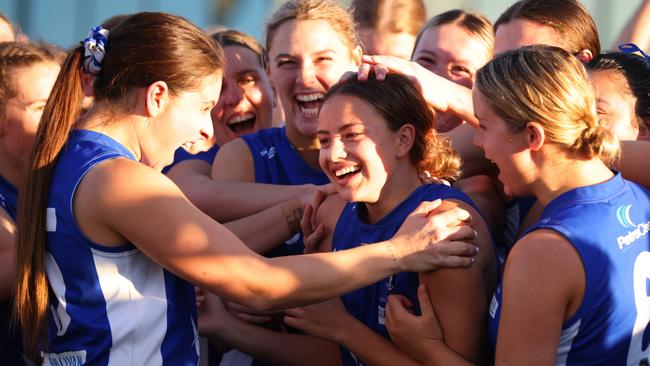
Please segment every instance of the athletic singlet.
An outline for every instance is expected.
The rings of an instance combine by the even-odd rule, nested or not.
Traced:
[[[443,185],[428,184],[419,187],[413,192],[401,203],[376,224],[365,224],[359,214],[359,210],[365,210],[365,205],[358,203],[347,203],[344,208],[338,220],[332,236],[332,245],[334,251],[353,248],[366,243],[375,243],[392,238],[410,213],[423,201],[431,201],[437,199],[462,201],[475,208],[470,198],[463,193],[453,188]],[[342,296],[342,300],[348,312],[367,326],[387,339],[390,339],[384,324],[385,316],[385,306],[389,295],[399,293],[410,299],[415,306],[415,311],[419,313],[417,290],[419,284],[418,273],[414,272],[404,272],[390,276],[380,282],[354,291]],[[361,365],[360,361],[348,350],[341,346],[341,354],[343,365]]]
[[[21,354],[22,344],[20,340],[21,335],[19,330],[15,333],[10,331],[12,304],[11,300],[9,299],[0,304],[0,355],[2,355],[2,361],[12,365],[24,365]],[[18,192],[16,188],[3,177],[0,175],[0,208],[4,210],[15,224],[18,204]]]
[[[321,170],[313,168],[305,162],[286,137],[285,127],[263,129],[251,134],[241,136],[249,148],[254,162],[255,182],[260,183],[283,185],[297,185],[308,184],[323,185],[331,182]],[[301,235],[297,234],[282,246],[277,247],[264,255],[272,257],[303,254],[304,248]]]
[[[195,154],[192,154],[182,147],[179,147],[175,152],[174,156],[174,160],[171,164],[167,166],[162,169],[162,173],[165,174],[173,167],[177,164],[183,161],[190,160],[201,160],[207,162],[211,166],[213,163],[217,153],[219,149],[219,145],[214,144],[210,149],[206,151],[202,151]]]
[[[566,238],[580,255],[585,271],[585,292],[581,305],[573,316],[563,324],[557,350],[557,365],[647,365],[650,354],[649,340],[650,336],[650,246],[650,191],[624,179],[617,173],[615,177],[604,183],[578,188],[562,194],[547,205],[540,221],[527,230],[524,235],[539,229],[548,229],[556,231]],[[499,285],[490,305],[488,320],[490,337],[495,347],[502,300],[501,283]]]
[[[50,309],[48,313],[48,343],[43,354],[45,365],[87,364],[96,365],[196,365],[198,361],[198,339],[194,287],[156,264],[130,243],[119,247],[106,247],[90,241],[80,230],[73,212],[72,198],[83,176],[98,163],[115,158],[135,159],[127,149],[106,135],[86,130],[74,130],[57,161],[52,179],[46,215],[47,249],[45,256],[46,271],[50,286]]]

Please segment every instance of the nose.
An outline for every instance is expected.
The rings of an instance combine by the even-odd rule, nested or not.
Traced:
[[[222,98],[224,98],[224,104],[227,106],[236,106],[243,98],[243,92],[241,87],[235,83],[230,83],[224,86],[222,94]]]
[[[212,137],[214,133],[214,129],[212,119],[209,114],[208,117],[203,119],[199,133],[201,137],[205,140],[210,140]]]
[[[344,158],[348,155],[345,150],[345,146],[341,139],[337,137],[333,137],[328,148],[325,148],[328,159],[333,162],[337,161],[340,159]]]
[[[300,68],[300,71],[296,80],[300,83],[304,85],[308,85],[315,77],[316,73],[314,67],[311,63],[307,62],[303,62]]]

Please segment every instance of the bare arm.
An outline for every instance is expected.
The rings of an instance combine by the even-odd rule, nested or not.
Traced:
[[[10,297],[12,287],[15,281],[15,242],[16,228],[13,222],[4,210],[0,209],[0,302],[3,302]]]
[[[620,162],[615,168],[620,170],[624,178],[633,181],[650,189],[650,174],[648,174],[648,170],[650,170],[650,163],[647,157],[650,156],[650,142],[646,141],[621,141],[622,151]]]
[[[626,25],[621,32],[612,48],[615,49],[619,44],[628,43],[634,43],[642,49],[647,51],[650,46],[650,0],[643,0],[630,21]]]
[[[465,238],[468,234],[468,228],[446,229],[447,223],[454,222],[467,213],[459,210],[427,218],[427,214],[433,206],[432,202],[423,204],[407,219],[398,236],[388,241],[369,246],[333,253],[266,259],[252,252],[235,235],[193,206],[173,183],[157,172],[138,163],[123,159],[115,159],[100,164],[92,169],[81,182],[75,196],[75,212],[84,212],[76,216],[83,232],[96,242],[118,245],[127,241],[133,243],[150,258],[177,275],[223,297],[256,309],[264,309],[295,306],[333,297],[374,282],[394,272],[437,268],[444,265],[470,265],[476,250],[473,245],[453,241],[436,244],[442,238]]]
[[[467,269],[448,269],[430,272],[420,273],[420,281],[429,289],[430,299],[438,317],[446,344],[453,350],[472,362],[479,364],[487,357],[487,350],[484,346],[487,342],[487,333],[485,329],[488,300],[496,286],[496,260],[493,249],[489,229],[485,223],[480,217],[479,213],[464,202],[456,201],[442,201],[453,207],[457,205],[471,212],[478,235],[477,242],[481,250],[477,258],[477,265]]]
[[[497,341],[496,364],[506,364],[547,365],[556,363],[558,342],[563,322],[572,316],[581,304],[585,285],[584,267],[578,254],[566,239],[556,232],[548,230],[537,230],[523,238],[515,245],[509,255],[504,272],[503,287],[503,301]]]
[[[383,79],[386,73],[391,72],[403,74],[411,79],[420,90],[426,101],[437,111],[451,113],[475,127],[478,127],[478,121],[474,114],[472,99],[470,89],[443,78],[431,72],[420,65],[414,62],[391,56],[363,56],[363,62],[374,67],[374,71],[376,76],[379,80]],[[359,79],[367,78],[369,67],[362,67],[359,71]]]

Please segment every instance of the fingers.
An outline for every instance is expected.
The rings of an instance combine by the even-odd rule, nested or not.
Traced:
[[[304,237],[310,236],[313,232],[312,217],[314,210],[311,205],[307,204],[308,205],[304,205],[303,215],[300,221],[300,226]]]
[[[472,242],[478,238],[478,232],[470,226],[464,225],[460,225],[462,226],[458,226],[450,228],[444,233],[444,237],[442,234],[436,239],[441,240],[446,240],[463,241]]]
[[[305,247],[304,254],[308,254],[317,252],[320,243],[325,236],[325,227],[323,224],[319,224],[317,227],[308,237],[306,236],[302,239]]]
[[[367,81],[371,70],[371,65],[366,63],[362,63],[359,68],[357,78],[360,81]]]
[[[434,201],[425,201],[421,202],[411,214],[412,215],[421,215],[426,216],[431,212],[440,206],[442,202],[440,199],[438,199]]]
[[[479,247],[471,243],[466,242],[462,241],[444,241],[433,244],[439,254],[445,256],[472,257],[476,256],[479,251]]]
[[[393,295],[389,295],[388,301],[390,302],[392,298],[392,303],[396,306],[400,306],[408,309],[413,308],[413,303],[406,297],[402,295],[398,294],[391,294]]]
[[[461,222],[466,223],[471,223],[471,214],[467,211],[459,207],[455,207],[448,210],[433,213],[431,212],[441,204],[439,204],[427,211],[429,218],[435,219],[437,226],[441,227],[448,226],[456,225]]]
[[[435,312],[431,303],[427,288],[425,284],[419,284],[417,291],[418,300],[420,307],[421,313],[423,317],[431,317],[431,316],[435,317]]]

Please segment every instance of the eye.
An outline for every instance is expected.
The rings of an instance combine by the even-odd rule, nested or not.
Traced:
[[[436,64],[436,60],[434,58],[426,56],[422,56],[417,58],[416,62],[422,64],[434,65]]]
[[[326,147],[328,147],[330,142],[330,138],[327,136],[320,136],[319,135],[318,140],[321,146],[321,148]]]
[[[333,59],[332,57],[326,56],[316,57],[316,62],[320,63],[321,62],[332,61]]]
[[[244,77],[239,81],[240,85],[244,86],[253,84],[257,81],[255,77],[249,75],[249,76]]]
[[[364,134],[360,132],[348,132],[343,135],[343,137],[344,139],[349,140],[355,140],[362,136]]]
[[[279,59],[276,64],[278,68],[279,67],[288,67],[293,65],[296,63],[292,60],[288,59]]]
[[[461,65],[455,65],[453,66],[452,67],[452,72],[455,74],[471,75],[469,69]]]

